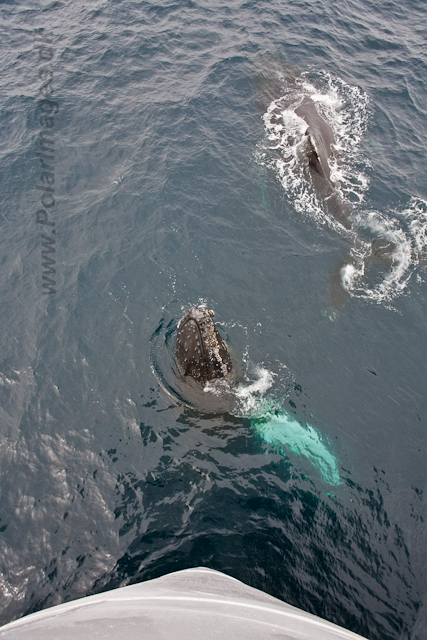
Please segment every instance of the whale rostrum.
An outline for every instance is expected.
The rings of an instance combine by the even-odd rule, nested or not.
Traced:
[[[231,374],[233,367],[232,359],[225,343],[221,337],[214,323],[214,311],[193,306],[179,323],[176,342],[176,361],[181,375],[188,376],[201,383],[216,379],[223,379]]]

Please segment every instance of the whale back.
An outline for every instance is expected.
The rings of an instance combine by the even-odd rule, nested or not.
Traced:
[[[306,133],[309,142],[308,147],[308,153],[309,163],[312,169],[330,181],[330,173],[329,160],[332,155],[332,147],[334,143],[334,137],[333,132],[330,126],[326,121],[318,112],[312,99],[306,96],[300,105],[295,109],[295,113],[307,123],[308,127]]]

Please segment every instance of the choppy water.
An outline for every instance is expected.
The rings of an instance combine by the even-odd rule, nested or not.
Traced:
[[[427,320],[426,249],[426,10],[423,2],[321,2],[141,3],[95,0],[90,2],[6,3],[0,6],[2,67],[1,84],[2,298],[0,540],[0,619],[3,623],[52,604],[196,565],[210,566],[370,638],[423,640],[427,637],[426,574],[426,336]],[[177,323],[195,303],[214,309],[221,330],[240,366],[240,379],[234,386],[189,390],[177,377],[173,354]],[[304,126],[295,115],[296,104],[308,95],[335,135],[331,180],[340,199],[351,211],[351,230],[339,223],[312,185],[303,160]],[[376,240],[394,243],[388,261],[371,260]],[[53,131],[54,144],[40,150],[41,131]],[[337,301],[331,293],[336,285],[346,294]]]

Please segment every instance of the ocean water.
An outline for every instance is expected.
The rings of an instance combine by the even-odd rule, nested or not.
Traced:
[[[198,565],[211,567],[374,640],[427,639],[426,466],[427,259],[426,118],[427,93],[426,8],[423,0],[283,2],[139,2],[108,0],[1,3],[1,261],[2,305],[0,379],[0,623],[58,603]],[[239,367],[239,381],[194,389],[179,379],[173,354],[177,323],[193,304],[210,307]],[[295,110],[308,99],[334,136],[334,151],[330,160],[333,199],[352,222],[348,226],[314,183],[306,161],[306,125]]]

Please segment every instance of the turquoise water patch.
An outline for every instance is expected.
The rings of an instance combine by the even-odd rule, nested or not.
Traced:
[[[338,469],[338,465],[335,457],[327,448],[316,429],[307,423],[303,425],[286,412],[275,414],[268,412],[263,417],[251,420],[258,433],[265,442],[277,446],[285,456],[289,452],[306,457],[320,472],[324,480],[330,484],[337,485],[342,482]]]

